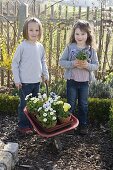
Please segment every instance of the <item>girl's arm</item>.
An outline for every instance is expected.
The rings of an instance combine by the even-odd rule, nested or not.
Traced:
[[[42,59],[41,57],[42,69],[42,76],[44,77],[44,81],[48,81],[49,80],[49,76],[48,69],[46,62],[46,56],[45,51],[43,46]]]
[[[12,63],[12,70],[15,84],[17,88],[21,87],[21,83],[19,73],[19,66],[21,58],[21,48],[20,44],[17,48],[15,53],[14,56]]]
[[[61,56],[60,60],[59,61],[59,65],[64,68],[66,69],[69,68],[74,68],[75,66],[74,65],[74,61],[70,61],[69,58],[69,46],[67,46],[64,50],[62,55]]]
[[[96,52],[93,48],[92,50],[91,63],[88,63],[88,65],[87,69],[90,71],[94,71],[98,69],[99,65],[98,57]]]

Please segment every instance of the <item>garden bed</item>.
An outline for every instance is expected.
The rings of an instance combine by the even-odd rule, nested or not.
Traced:
[[[45,140],[37,135],[35,132],[32,134],[27,135],[23,137],[18,135],[17,132],[17,124],[16,126],[17,121],[17,117],[11,116],[0,115],[0,139],[5,142],[18,142],[19,144],[19,163],[26,166],[29,165],[27,168],[24,168],[24,166],[16,167],[16,170],[22,170],[27,169],[34,170],[88,170],[112,170],[113,168],[113,142],[108,128],[107,125],[98,127],[96,126],[90,126],[90,129],[88,135],[84,137],[82,137],[78,135],[73,135],[73,132],[69,132],[65,134],[59,136],[61,141],[63,145],[63,149],[59,154],[56,150],[55,147],[50,144],[51,140]]]

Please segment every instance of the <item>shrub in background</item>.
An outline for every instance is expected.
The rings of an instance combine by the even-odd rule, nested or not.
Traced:
[[[15,96],[11,96],[7,94],[0,94],[0,114],[13,114],[17,113],[18,104],[19,102],[19,98]]]
[[[113,102],[113,99],[104,99],[94,98],[90,98],[89,101],[89,119],[91,122],[95,122],[95,121],[99,123],[104,123],[108,122],[109,118],[110,110],[111,103]]]
[[[110,86],[111,87],[113,88],[113,72],[111,73],[108,75],[107,75],[105,79],[106,79],[105,82],[107,82]]]
[[[112,138],[113,136],[113,101],[110,108],[109,123],[108,121],[110,127]]]
[[[89,91],[89,96],[92,98],[105,98],[103,99],[109,98],[113,98],[113,89],[108,83],[104,82],[103,82],[100,80],[93,82],[90,84]]]
[[[10,95],[15,96],[19,96],[19,90],[15,87],[14,87],[11,92]]]

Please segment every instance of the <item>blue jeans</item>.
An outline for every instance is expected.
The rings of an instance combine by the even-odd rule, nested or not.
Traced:
[[[32,97],[38,96],[37,95],[38,91],[39,93],[40,83],[34,83],[30,84],[24,83],[23,82],[22,87],[20,90],[20,103],[18,107],[18,114],[19,122],[18,124],[19,128],[31,128],[32,126],[30,122],[23,111],[23,110],[26,105],[25,97],[29,94],[32,93]]]
[[[77,116],[79,120],[79,124],[82,125],[87,125],[88,121],[88,93],[89,89],[88,91],[89,87],[88,82],[77,82],[73,80],[67,80],[67,101],[71,106],[70,112],[74,114],[75,114],[77,100],[78,98],[78,112]]]

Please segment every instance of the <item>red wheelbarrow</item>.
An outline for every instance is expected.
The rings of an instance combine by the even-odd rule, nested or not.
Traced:
[[[28,112],[26,107],[25,106],[24,112],[27,117],[32,125],[34,130],[35,130],[38,135],[42,137],[47,139],[48,138],[53,138],[53,141],[55,146],[59,151],[62,150],[62,145],[59,139],[58,135],[59,135],[66,132],[70,131],[77,128],[77,127],[79,123],[78,119],[75,116],[71,115],[71,117],[70,121],[66,123],[58,124],[53,128],[47,129],[43,128],[37,121],[35,117]]]

